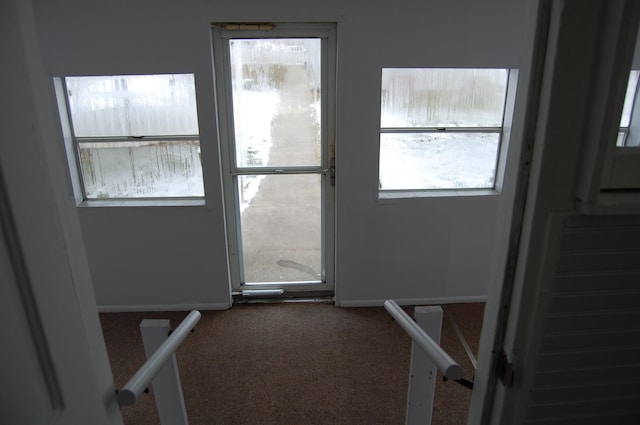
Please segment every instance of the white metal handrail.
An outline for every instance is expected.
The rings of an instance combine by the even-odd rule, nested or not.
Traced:
[[[456,381],[462,379],[463,373],[461,366],[450,357],[418,324],[393,300],[385,300],[384,305],[385,309],[393,316],[396,321],[412,339],[414,343],[418,345],[425,354],[441,372],[445,378]]]
[[[119,405],[131,405],[135,403],[142,392],[148,387],[150,383],[164,365],[171,357],[189,333],[194,327],[200,319],[201,315],[199,311],[193,310],[189,314],[153,354],[141,367],[118,393],[117,398]]]

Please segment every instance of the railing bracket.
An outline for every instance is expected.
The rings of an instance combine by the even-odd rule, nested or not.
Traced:
[[[451,380],[469,389],[473,390],[474,385],[474,381],[470,381],[464,378],[460,378],[460,379],[455,380]],[[443,381],[446,382],[450,380],[443,376]]]

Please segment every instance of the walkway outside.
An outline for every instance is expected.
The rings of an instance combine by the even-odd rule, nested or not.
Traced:
[[[266,282],[321,281],[321,180],[319,174],[300,174],[296,175],[267,175],[261,182],[260,188],[241,216],[244,270],[246,283]],[[310,88],[305,65],[288,66],[281,86],[279,110],[272,124],[272,143],[268,166],[272,167],[294,165],[320,165],[320,143],[310,105],[313,100],[313,94]]]

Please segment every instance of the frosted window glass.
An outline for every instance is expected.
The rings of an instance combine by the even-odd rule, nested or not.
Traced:
[[[381,190],[461,189],[490,189],[494,187],[500,135],[496,133],[472,133],[455,132],[451,133],[381,133],[380,145],[379,184]]]
[[[384,68],[382,74],[381,128],[408,127],[498,127],[502,126],[508,74],[506,69],[412,69]]]
[[[233,39],[229,41],[236,163],[237,167],[319,166],[321,158],[320,152],[321,56],[321,40],[317,38],[283,38],[279,39]]]
[[[108,76],[86,77],[65,77],[67,93],[75,137],[110,137],[174,135],[198,135],[197,113],[194,78],[193,74],[168,74],[160,75]]]
[[[87,199],[120,198],[187,197],[203,197],[204,193],[200,155],[200,147],[198,141],[143,141],[139,142],[107,142],[95,143],[85,142],[79,143],[79,154]]]

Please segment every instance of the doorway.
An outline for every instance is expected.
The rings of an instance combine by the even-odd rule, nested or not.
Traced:
[[[214,25],[213,36],[226,214],[232,288],[235,294],[325,294],[333,292],[334,152],[333,136],[335,56],[334,27],[329,25],[226,25]]]

